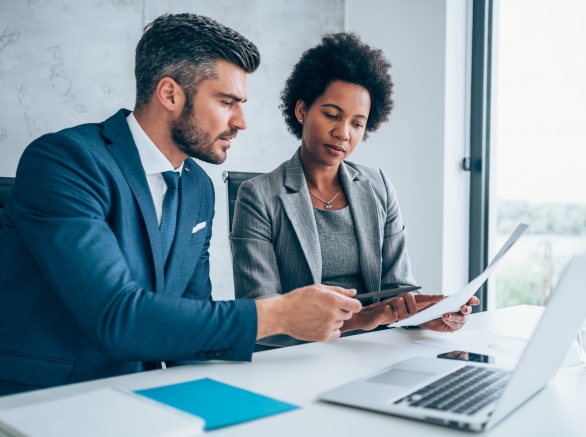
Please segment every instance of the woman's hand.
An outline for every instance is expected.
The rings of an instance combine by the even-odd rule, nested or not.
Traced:
[[[345,332],[358,329],[365,330],[371,330],[380,325],[393,323],[396,321],[401,320],[414,314],[430,305],[438,302],[445,297],[442,295],[415,295],[408,292],[387,300],[382,301],[365,307],[358,313],[354,313],[350,319],[345,321],[340,332]]]
[[[468,320],[467,315],[472,312],[472,306],[475,306],[479,304],[479,300],[473,296],[467,303],[461,307],[460,312],[456,313],[446,313],[440,318],[429,321],[418,326],[431,330],[441,332],[454,332],[462,328]]]

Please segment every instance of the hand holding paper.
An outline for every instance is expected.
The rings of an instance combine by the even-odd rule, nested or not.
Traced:
[[[524,233],[529,226],[524,224],[519,224],[515,230],[499,251],[491,262],[484,271],[467,285],[457,292],[447,297],[441,301],[411,316],[389,325],[389,327],[416,326],[421,325],[432,320],[441,318],[445,313],[458,312],[462,306],[466,304],[487,279],[491,273],[495,270],[509,250],[519,239]]]

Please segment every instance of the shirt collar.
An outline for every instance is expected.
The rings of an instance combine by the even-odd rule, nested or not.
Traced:
[[[160,173],[168,171],[177,171],[181,175],[184,164],[183,163],[176,169],[149,137],[144,131],[137,121],[132,111],[126,119],[134,141],[138,150],[139,156],[145,172],[147,175]]]

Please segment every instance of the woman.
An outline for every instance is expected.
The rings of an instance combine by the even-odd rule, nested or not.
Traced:
[[[393,83],[388,72],[390,65],[380,50],[372,49],[352,33],[325,34],[319,45],[305,52],[294,68],[281,95],[281,109],[290,132],[301,141],[301,146],[291,159],[273,171],[242,183],[236,205],[231,239],[236,298],[261,298],[288,292],[301,286],[318,283],[356,289],[358,294],[402,286],[415,285],[406,248],[406,236],[394,188],[382,171],[345,161],[362,140],[387,120],[393,106],[391,96]],[[367,330],[406,317],[441,298],[406,294],[368,306],[343,325],[341,332],[358,329]],[[459,313],[450,313],[439,319],[426,323],[423,327],[441,331],[454,331],[462,326],[471,308],[466,304]],[[296,344],[300,341],[284,336],[276,336],[259,341],[262,345],[281,346]]]

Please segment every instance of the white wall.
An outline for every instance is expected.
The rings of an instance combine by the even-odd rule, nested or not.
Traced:
[[[357,149],[352,158],[356,162],[381,168],[385,171],[396,188],[408,234],[408,248],[411,258],[414,275],[426,293],[453,292],[467,282],[468,268],[469,174],[462,170],[461,162],[466,153],[467,141],[467,4],[466,0],[346,0],[345,28],[359,32],[365,41],[383,50],[393,65],[391,72],[395,85],[395,108],[388,123]]]
[[[415,276],[428,293],[454,290],[467,280],[468,263],[468,174],[459,169],[466,149],[466,0],[265,0],[234,1],[230,0],[87,0],[35,1],[3,0],[0,6],[0,176],[14,176],[20,156],[27,144],[42,134],[86,122],[102,121],[122,107],[132,108],[135,94],[133,70],[134,50],[144,26],[162,13],[192,12],[209,16],[237,30],[255,42],[261,51],[262,61],[259,70],[248,78],[249,102],[247,106],[249,129],[241,133],[229,152],[228,160],[221,166],[203,165],[216,186],[216,210],[211,251],[211,276],[216,300],[233,298],[233,285],[227,235],[225,191],[221,178],[222,170],[234,170],[262,172],[269,171],[291,156],[298,144],[287,132],[278,108],[280,91],[286,78],[303,51],[316,44],[324,32],[355,28],[371,45],[382,48],[393,65],[396,107],[389,122],[357,149],[351,160],[384,169],[396,187],[409,234],[409,247]]]
[[[2,0],[0,4],[0,144],[0,176],[13,176],[22,151],[34,139],[44,134],[82,123],[102,121],[122,107],[132,109],[135,97],[134,64],[134,51],[144,26],[162,13],[190,12],[209,16],[235,29],[253,41],[260,49],[262,60],[259,70],[248,77],[248,102],[245,106],[250,129],[240,133],[229,152],[227,161],[221,166],[202,164],[214,182],[216,189],[216,211],[211,249],[211,276],[215,299],[230,299],[234,296],[227,227],[225,188],[220,175],[225,170],[263,172],[270,171],[292,155],[298,146],[297,140],[288,133],[279,110],[279,94],[294,64],[306,49],[316,44],[324,32],[343,30],[344,0],[295,0],[249,0],[245,1],[223,0],[88,0],[36,1]]]

